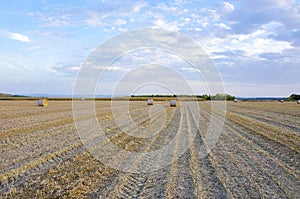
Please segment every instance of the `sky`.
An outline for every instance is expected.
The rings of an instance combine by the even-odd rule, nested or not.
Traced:
[[[178,32],[193,40],[204,50],[219,72],[226,93],[242,97],[265,96],[288,96],[293,93],[300,93],[300,1],[294,0],[254,0],[232,1],[206,0],[144,1],[68,0],[25,0],[19,1],[0,1],[0,93],[23,94],[41,93],[45,94],[72,95],[78,73],[87,63],[91,54],[101,48],[102,44],[128,32],[148,28]],[[196,94],[203,94],[208,92],[207,85],[202,76],[198,74],[188,62],[173,52],[168,52],[161,49],[135,49],[122,56],[111,64],[101,80],[97,88],[97,94],[112,94],[117,85],[128,80],[138,72],[140,80],[146,77],[156,78],[147,72],[164,73],[169,77],[183,77],[188,83]],[[169,90],[166,86],[155,83],[146,89],[147,85],[127,86],[134,89],[134,94],[141,90],[145,93],[157,94],[161,90]],[[174,70],[178,76],[172,74],[167,70]],[[181,85],[177,81],[177,88]],[[162,74],[160,78],[165,78]]]

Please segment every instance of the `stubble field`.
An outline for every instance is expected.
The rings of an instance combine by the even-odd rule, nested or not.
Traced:
[[[96,116],[109,141],[115,145],[127,151],[146,152],[158,150],[171,141],[178,134],[172,154],[173,163],[161,169],[147,173],[128,173],[108,166],[95,159],[86,149],[79,138],[74,122],[71,101],[50,101],[48,107],[37,107],[35,101],[8,101],[2,100],[0,106],[0,198],[300,198],[300,105],[293,102],[228,102],[225,125],[216,145],[207,156],[201,157],[199,152],[202,145],[206,149],[206,135],[211,117],[211,102],[199,102],[199,111],[189,102],[182,102],[175,108],[168,107],[168,103],[163,101],[157,102],[164,109],[156,109],[141,101],[130,102],[130,115],[139,127],[139,129],[128,129],[133,132],[160,130],[153,137],[141,138],[126,134],[119,128],[112,113],[110,101],[96,101]],[[179,157],[177,152],[183,140],[190,142],[190,147]],[[83,122],[93,119],[95,115],[85,114],[85,110],[93,107],[83,107],[80,119]],[[215,109],[213,117],[221,121],[221,114]],[[107,150],[107,155],[114,159],[120,156]],[[192,135],[193,130],[197,132],[193,140]],[[167,116],[162,123],[162,116]],[[152,117],[148,116],[152,110]],[[152,129],[147,129],[150,125]]]

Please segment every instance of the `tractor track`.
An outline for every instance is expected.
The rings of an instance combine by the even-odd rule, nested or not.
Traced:
[[[83,125],[82,134],[77,133],[71,110],[70,102],[52,101],[47,108],[33,107],[33,102],[20,102],[1,101],[0,144],[0,198],[190,198],[298,198],[300,194],[300,139],[299,106],[294,103],[262,102],[242,102],[238,103],[228,102],[223,129],[214,147],[209,147],[210,137],[208,129],[214,127],[209,124],[213,117],[217,123],[224,120],[219,102],[198,102],[200,110],[190,102],[182,102],[175,108],[168,107],[166,102],[157,102],[164,110],[149,106],[144,102],[129,102],[129,114],[136,126],[129,125],[124,103],[119,103],[113,113],[109,102],[95,101],[95,113],[92,106],[85,107],[83,102],[77,109],[77,125]],[[168,156],[164,153],[154,157],[150,152],[162,149],[170,143],[174,143]],[[140,154],[123,165],[125,151]],[[91,128],[96,119],[103,134],[97,134],[98,127]],[[135,173],[127,172],[139,168],[146,172]],[[117,122],[115,117],[118,112],[121,123]],[[112,143],[117,149],[109,148]],[[169,165],[161,164],[171,160]],[[107,162],[96,159],[106,158]],[[113,165],[124,166],[122,169]],[[182,150],[188,145],[186,151]],[[212,103],[215,109],[211,108]]]
[[[0,195],[10,191],[10,189],[25,186],[26,182],[31,178],[35,178],[35,177],[44,173],[51,168],[69,159],[79,155],[86,150],[86,146],[91,147],[102,141],[109,141],[106,139],[100,138],[100,140],[96,137],[84,146],[79,142],[75,144],[65,148],[59,150],[53,153],[50,153],[47,155],[16,168],[9,171],[10,172],[2,173],[0,177],[1,183]],[[116,135],[121,133],[117,127],[113,129],[112,128],[108,138]],[[140,118],[140,123],[144,123],[144,121],[149,119],[143,115],[140,115],[139,120]]]

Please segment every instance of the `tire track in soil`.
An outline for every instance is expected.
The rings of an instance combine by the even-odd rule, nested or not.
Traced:
[[[4,194],[14,189],[18,189],[22,187],[26,187],[27,181],[31,181],[32,179],[36,178],[44,173],[50,168],[54,167],[54,166],[59,164],[62,162],[72,158],[81,153],[84,151],[84,147],[80,146],[80,144],[78,144],[63,149],[57,152],[47,155],[47,156],[35,161],[33,161],[23,166],[10,171],[0,176],[0,194]]]
[[[228,126],[236,130],[244,137],[251,142],[259,146],[261,151],[266,151],[263,153],[268,154],[269,158],[270,156],[276,162],[283,167],[286,171],[290,173],[291,170],[294,171],[290,174],[293,174],[295,176],[299,176],[300,172],[300,164],[298,160],[300,159],[300,153],[273,139],[271,139],[263,134],[259,133],[260,130],[256,129],[257,130],[253,130],[253,128],[248,128],[248,126],[240,123],[237,123],[233,118],[227,117],[226,120],[226,126]]]
[[[283,144],[279,141],[274,140],[259,133],[258,130],[249,129],[248,126],[244,125],[240,125],[240,123],[236,123],[234,119],[230,119],[231,122],[238,125],[239,133],[241,134],[249,140],[250,140],[258,145],[265,151],[274,159],[278,159],[279,164],[286,165],[284,166],[293,170],[299,175],[300,169],[300,163],[296,160],[298,159],[299,161],[300,156],[299,152],[288,147],[284,144]],[[230,125],[233,126],[237,126],[235,125]]]
[[[74,123],[74,121],[73,114],[68,116],[66,117],[68,118],[60,118],[60,116],[54,116],[57,118],[49,120],[49,116],[50,118],[49,114],[48,117],[41,121],[41,119],[37,117],[33,118],[39,123],[34,123],[30,122],[30,124],[26,123],[25,126],[20,127],[11,129],[4,130],[1,132],[0,133],[0,138],[5,138],[13,136],[17,136],[21,134],[25,134],[28,133],[33,132],[36,130],[43,130],[50,126],[54,126],[63,125],[67,123]],[[80,120],[84,118],[95,117],[94,112],[93,114],[85,115],[80,116]],[[104,115],[111,112],[112,111],[108,111],[106,112],[100,114],[103,115]],[[134,110],[137,111],[145,110],[145,108]]]
[[[15,170],[19,167],[27,167],[25,166],[29,164],[26,162],[23,162],[23,163],[19,161],[20,162],[14,162],[12,166],[11,167],[7,167],[6,165],[4,172],[9,173],[8,169],[9,170]],[[35,152],[33,155],[35,154],[35,158],[31,155],[30,159],[36,159],[33,161],[39,161],[40,157],[41,151],[38,150],[36,154]],[[19,156],[19,153],[16,153],[17,157],[18,158],[14,158],[14,160],[21,159],[18,157],[21,157],[26,161],[28,160],[28,156],[27,158],[23,158],[24,154],[27,151],[22,151],[23,155],[21,156]],[[77,133],[71,133],[73,136],[72,140],[76,141],[76,138],[78,141],[78,137]],[[53,147],[50,146],[50,147],[47,152],[45,153],[48,154],[54,153],[54,151],[53,150],[49,152],[49,149],[51,150]],[[117,128],[108,129],[111,130],[109,131],[114,130]],[[66,127],[64,126],[66,125],[61,125],[62,128]],[[73,144],[71,143],[70,143],[70,139],[68,139],[68,143]],[[65,132],[64,134],[60,134],[59,136],[65,135]],[[46,157],[48,155],[43,155],[43,157]],[[85,118],[83,119],[87,120],[89,119]],[[42,135],[36,135],[39,137]],[[9,157],[12,158],[11,154]],[[44,131],[42,131],[45,133],[48,133]],[[109,122],[110,124],[111,126],[111,122]],[[41,146],[37,146],[38,148]],[[62,149],[57,149],[60,150]],[[31,154],[26,154],[29,155]],[[26,136],[28,136],[27,134]],[[18,141],[17,143],[19,143]],[[55,144],[57,144],[56,142]],[[65,145],[64,143],[63,145]],[[16,147],[18,147],[17,145]],[[3,173],[2,171],[1,173]],[[107,121],[106,122],[107,124]]]
[[[300,133],[300,122],[299,124],[297,123],[298,126],[293,125],[289,124],[285,124],[281,122],[276,121],[271,119],[267,119],[262,117],[260,117],[256,115],[248,113],[241,113],[237,111],[231,111],[233,110],[229,111],[238,115],[241,115],[250,119],[254,119],[254,120],[268,124],[271,124],[282,130],[285,130],[290,129],[288,130],[294,132],[298,132]]]
[[[297,163],[297,158],[299,161],[300,157],[300,154],[287,148],[286,146],[268,139],[264,137],[259,136],[259,134],[250,130],[248,134],[237,126],[233,124],[228,124],[227,126],[231,129],[235,129],[231,131],[234,132],[235,136],[252,145],[253,148],[262,153],[280,166],[288,173],[299,179],[300,171],[298,168],[300,167],[299,163]],[[258,136],[254,137],[255,134],[258,134]],[[293,160],[295,161],[290,161]]]
[[[243,156],[247,155],[242,151],[232,146],[237,146],[231,141],[233,140],[228,140],[227,138],[223,137],[220,144],[224,150],[225,152],[231,159],[235,164],[240,173],[248,178],[250,182],[250,184],[259,194],[261,198],[269,198],[273,197],[278,198],[287,198],[287,196],[283,190],[279,187],[277,186],[276,182],[273,181],[273,179],[263,173],[255,164],[252,159],[243,157]]]
[[[227,194],[227,198],[259,198],[260,196],[259,192],[252,187],[250,179],[246,176],[243,175],[237,167],[236,163],[235,163],[220,144],[220,140],[222,139],[222,134],[219,138],[219,140],[211,151],[208,156],[214,167],[216,171],[218,178],[225,189]],[[210,113],[206,111],[204,113],[200,111],[200,116],[210,122]],[[200,134],[203,139],[205,146],[207,146],[205,139],[205,135],[200,125],[198,128]],[[197,118],[194,119],[197,120]],[[202,109],[203,111],[203,106]]]
[[[240,112],[255,116],[260,116],[263,118],[270,120],[279,120],[279,119],[285,122],[290,122],[292,121],[296,123],[294,124],[300,125],[300,123],[298,120],[298,119],[300,115],[289,115],[284,113],[276,112],[254,108],[237,106],[231,104],[229,107],[230,111],[235,112]],[[296,127],[298,127],[297,125]]]
[[[75,182],[72,182],[72,186],[63,184],[68,187],[62,190],[60,186],[56,181],[50,181],[51,185],[50,187],[55,189],[54,193],[48,193],[45,195],[45,192],[33,193],[44,197],[45,196],[54,195],[59,196],[63,195],[68,197],[73,196],[77,196],[82,195],[86,197],[93,197],[93,198],[97,197],[97,192],[94,191],[100,187],[102,191],[111,189],[111,186],[104,186],[115,182],[119,173],[116,169],[112,169],[108,167],[103,167],[103,163],[99,168],[94,164],[99,164],[99,162],[91,157],[87,159],[86,155],[87,153],[85,149],[81,154],[79,154],[71,159],[62,162],[61,164],[65,165],[67,164],[71,169],[74,173],[75,168],[80,171],[88,169],[88,178],[86,173],[82,173],[85,175],[75,179],[74,178]],[[49,181],[49,179],[52,179],[53,175],[63,173],[62,171],[58,172],[52,169],[50,176],[46,177],[42,182]],[[140,120],[141,120],[140,124],[144,124],[145,117],[141,116]],[[35,184],[32,186],[40,186],[40,182],[32,182]],[[67,180],[73,175],[67,172]],[[31,189],[31,191],[37,190],[37,189],[27,188],[26,194],[28,194],[28,189]],[[75,163],[73,167],[69,164],[66,163],[70,162]],[[65,167],[57,165],[58,168],[64,169]],[[43,182],[42,188],[45,188],[46,185]],[[91,193],[86,193],[89,189]],[[82,160],[82,156],[84,159],[86,160]],[[90,163],[91,161],[96,163]],[[90,165],[87,167],[86,169],[86,165]],[[48,187],[46,190],[50,189]],[[77,175],[76,171],[75,176]],[[95,184],[97,187],[96,189]],[[62,176],[65,177],[65,175]]]
[[[51,136],[57,140],[55,141],[61,141],[68,140],[67,145],[69,145],[79,139],[78,135],[75,128],[74,124],[70,123],[67,123],[62,125],[56,126],[50,126],[46,129],[41,130],[32,132],[29,134],[23,134],[23,137],[17,136],[12,137],[14,138],[9,137],[5,140],[2,139],[1,141],[3,145],[7,145],[10,147],[1,148],[1,156],[9,155],[10,159],[14,159],[14,162],[6,162],[12,164],[11,166],[7,165],[1,171],[1,173],[7,172],[9,170],[15,169],[24,165],[28,164],[28,158],[33,159],[40,159],[41,153],[45,153],[49,154],[53,153],[57,150],[62,147],[58,145],[65,145],[65,143],[61,143],[55,142],[55,146],[49,144],[51,138],[46,140],[48,145],[47,151],[42,152],[39,148],[45,149],[44,144],[45,146],[44,140],[35,140],[33,141],[31,137],[34,139],[39,138],[45,134],[48,136],[49,134],[56,133]],[[111,125],[111,120],[107,120],[101,123],[102,128],[106,128]],[[21,142],[22,144],[23,150],[18,152],[17,154],[15,150],[20,148],[20,145],[16,144]],[[81,121],[86,121],[90,119],[85,117]],[[118,128],[109,128],[110,131],[117,129]],[[28,153],[25,149],[29,149]],[[22,152],[22,156],[20,156],[20,152]],[[40,145],[41,141],[43,146]],[[33,144],[29,142],[34,142]],[[5,159],[3,157],[3,162]]]
[[[227,130],[221,138],[222,140],[216,146],[208,157],[215,169],[216,176],[223,181],[220,181],[229,197],[240,197],[244,198],[251,197],[262,197],[268,189],[276,183],[285,193],[288,197],[292,198],[299,195],[295,190],[298,186],[289,186],[294,184],[288,177],[282,178],[277,176],[286,171],[295,177],[299,177],[298,172],[297,161],[299,164],[297,157],[298,151],[295,156],[291,156],[290,152],[281,152],[282,147],[286,150],[290,149],[278,142],[271,140],[258,132],[247,128],[237,123],[236,124],[232,118],[226,121]],[[165,179],[171,178],[170,168],[165,168],[150,174],[147,178],[139,195],[140,198],[147,198],[152,195],[154,199],[162,196],[161,192],[164,192],[167,183]],[[111,170],[107,168],[101,168],[96,172],[109,170],[110,174],[105,175],[100,181],[107,183],[107,186],[101,185],[96,192],[87,193],[86,197],[96,197],[102,195],[96,193],[110,192],[114,187],[119,180],[115,180],[125,175],[121,174],[117,171]],[[38,181],[49,169],[42,163],[34,167],[36,173],[26,170],[22,172],[18,175],[22,178],[29,172],[28,180],[34,180],[37,188],[39,183],[43,184],[44,181],[40,182]],[[80,190],[80,184],[85,183],[94,178],[89,179],[78,179],[68,189],[73,186],[77,188],[70,190],[54,191],[50,189],[47,196],[60,197],[66,192],[80,195],[83,190]],[[75,153],[74,158],[72,155],[68,158],[61,156],[55,157],[46,162],[54,162],[52,168],[57,166],[56,161],[61,165],[73,159],[82,157],[87,152],[83,151]],[[191,147],[187,159],[191,159],[189,166],[194,169],[196,164],[193,159],[193,150]],[[262,175],[264,175],[264,179],[260,179],[263,186],[267,186],[266,190],[261,190],[258,186],[258,182],[254,183],[250,181],[254,181]],[[19,186],[12,186],[10,190],[17,189],[25,190],[24,194],[27,194],[26,189],[26,183]],[[195,187],[201,187],[193,189],[195,193],[203,193],[200,183]],[[19,185],[13,182],[21,179],[17,178],[6,179],[11,182],[10,185]],[[199,130],[199,137],[194,139],[204,138],[205,132]],[[295,162],[288,164],[289,157],[296,157]],[[86,190],[91,190],[91,184],[85,184]],[[192,118],[187,115],[188,120],[199,120],[194,118],[190,110]],[[188,121],[192,124],[188,128],[193,128],[196,122]],[[77,165],[79,162],[74,162],[75,169],[83,164]],[[288,157],[284,161],[282,156],[287,153]],[[248,176],[257,171],[257,176]],[[268,177],[272,178],[273,182],[268,183]],[[195,176],[192,175],[194,185],[196,185],[195,180]],[[247,195],[241,195],[238,191],[245,193]],[[49,175],[47,179],[51,179],[53,175]],[[250,157],[251,162],[249,162],[246,156]],[[201,113],[202,117],[208,115]],[[0,184],[0,190],[2,190],[2,184]],[[36,189],[38,194],[42,194]],[[51,185],[49,188],[56,187]],[[245,169],[251,169],[251,172],[247,170]],[[94,171],[90,172],[92,176]],[[204,177],[199,175],[200,179]],[[156,185],[158,179],[160,182]],[[101,191],[102,188],[107,191]],[[284,192],[279,191],[281,195]],[[58,173],[56,176],[61,177]],[[150,148],[154,147],[154,143]],[[242,173],[242,177],[238,176]],[[295,153],[297,151],[290,151]],[[240,188],[241,186],[241,190],[236,190]],[[189,129],[187,132],[190,134]],[[205,139],[202,141],[205,143]],[[237,165],[238,169],[235,168]]]
[[[168,180],[170,177],[171,172],[170,171],[170,165],[168,165],[158,170],[155,170],[150,173],[147,174],[147,180],[140,194],[140,198],[163,198],[167,187]],[[165,146],[171,142],[175,137],[181,122],[181,113],[182,115],[181,109],[176,108],[176,111],[172,120],[167,127],[163,132],[161,138],[158,138],[156,143],[151,146],[149,150],[154,151],[161,149],[161,147]],[[163,160],[162,154],[158,154],[160,155],[157,158],[157,163],[156,167],[160,167],[159,162]],[[172,157],[167,157],[171,160]]]
[[[102,193],[112,192],[111,191],[115,186],[115,185],[125,174],[115,169],[111,169],[107,166],[103,167],[98,170],[91,168],[94,165],[89,165],[88,168],[89,172],[87,177],[83,174],[78,181],[72,188],[68,188],[65,192],[61,192],[65,195],[74,195],[74,193],[77,197],[79,196],[90,197],[94,198],[101,197],[105,194]],[[123,139],[123,142],[128,142],[129,146],[130,144],[134,139],[135,138],[131,137],[133,139],[129,140]],[[160,116],[158,113],[156,116],[156,121]],[[143,120],[140,124],[146,124]],[[112,154],[117,157],[119,155],[117,154]],[[74,167],[76,168],[79,166],[75,164]],[[107,172],[111,172],[111,175],[108,175]],[[145,119],[144,115],[141,119]],[[104,174],[102,175],[98,174],[100,173]],[[88,161],[88,165],[89,163],[91,161]],[[78,156],[75,158],[79,158]],[[61,170],[60,172],[57,173],[61,173]]]
[[[300,136],[298,133],[289,131],[284,131],[269,123],[267,123],[259,121],[252,120],[247,117],[233,113],[227,113],[228,119],[232,119],[233,120],[240,125],[252,130],[259,130],[260,134],[262,134],[270,139],[274,139],[273,140],[285,145],[293,150],[297,150],[300,151],[300,145],[297,143],[300,143]],[[267,131],[262,131],[265,129]]]
[[[104,197],[111,198],[137,198],[141,197],[144,198],[148,198],[149,196],[145,196],[145,191],[143,192],[144,188],[149,188],[149,182],[148,178],[152,175],[153,171],[149,173],[126,173],[122,178],[122,179],[119,183],[114,186],[117,188],[111,191],[113,192],[105,193]],[[169,128],[171,122],[174,122],[170,119],[165,125],[160,132],[156,134],[153,138],[151,138],[149,142],[147,140],[146,145],[142,146],[140,150],[138,151],[142,151],[145,153],[150,152],[153,147],[157,144],[158,140],[164,140],[165,138],[169,133],[166,133],[166,129]],[[157,157],[151,157],[147,155],[139,155],[141,156],[137,157],[132,165],[132,167],[137,167],[141,166],[147,168],[147,163],[154,164]],[[156,118],[160,120],[160,117]],[[173,116],[175,115],[174,113]]]
[[[298,111],[293,109],[291,111],[291,107],[290,107],[287,109],[281,108],[277,108],[265,107],[266,103],[265,102],[261,102],[263,103],[255,106],[252,106],[254,105],[248,106],[250,104],[245,104],[247,107],[244,106],[239,104],[240,105],[235,105],[231,104],[232,107],[235,107],[241,109],[245,109],[249,111],[254,110],[260,109],[258,110],[261,111],[268,112],[272,114],[274,113],[280,115],[292,117],[297,117],[297,119],[300,115]],[[278,104],[275,106],[279,106]],[[264,106],[261,105],[264,104]],[[272,105],[274,105],[273,103]]]
[[[194,180],[192,176],[191,169],[190,171],[191,166],[190,164],[191,156],[188,150],[186,151],[180,156],[180,152],[183,151],[184,147],[189,145],[189,136],[186,136],[185,132],[186,133],[190,127],[190,124],[188,120],[188,116],[187,105],[183,103],[182,107],[181,107],[183,111],[177,133],[178,136],[176,142],[175,150],[173,154],[173,163],[171,164],[169,180],[166,188],[165,195],[166,198],[196,198],[194,187]]]
[[[255,185],[260,192],[261,192],[263,197],[273,197],[276,195],[280,198],[288,197],[291,198],[295,198],[300,195],[300,176],[295,177],[291,174],[275,161],[258,150],[254,146],[253,148],[253,143],[249,143],[245,142],[242,138],[235,137],[227,132],[225,134],[232,144],[231,146],[234,150],[230,150],[233,152],[235,150],[235,154],[241,155],[238,159],[239,162],[245,162],[250,165],[243,167],[246,168],[251,166],[256,171],[246,171],[245,174],[252,177]],[[262,186],[267,182],[267,186],[264,187]],[[245,155],[248,157],[249,158],[245,159]],[[263,179],[268,177],[271,178],[269,179]],[[243,157],[241,153],[245,154]],[[274,182],[270,182],[271,179]],[[243,158],[243,160],[240,159]]]
[[[195,194],[197,198],[227,198],[227,194],[225,189],[221,183],[215,168],[212,163],[208,155],[202,157],[200,156],[201,150],[201,146],[204,146],[204,150],[206,148],[204,143],[199,131],[196,124],[200,121],[195,120],[195,118],[192,112],[193,108],[189,106],[189,115],[187,115],[187,120],[189,124],[188,130],[189,142],[192,143],[190,147],[191,161],[190,169],[191,169],[194,182]],[[197,129],[195,134],[194,140],[191,140],[193,136],[192,129]],[[207,153],[206,149],[205,151],[201,153]]]
[[[11,131],[13,132],[21,128],[25,129],[32,126],[37,126],[41,123],[45,123],[58,121],[61,119],[73,118],[73,110],[67,109],[58,109],[60,110],[45,112],[39,112],[39,114],[35,113],[21,115],[19,114],[15,116],[11,116],[11,118],[7,118],[0,121],[0,126],[2,126],[1,133],[7,131]],[[14,124],[15,124],[18,123],[18,127],[16,129]],[[82,110],[86,110],[87,109],[81,108]],[[106,112],[102,112],[103,114]],[[104,109],[100,110],[103,111],[103,110]]]
[[[37,160],[32,161],[25,165],[21,167],[17,168],[5,173],[0,175],[0,195],[8,192],[12,189],[25,186],[27,181],[36,177],[44,173],[51,168],[69,159],[79,155],[85,151],[87,146],[91,147],[95,145],[100,142],[107,141],[108,139],[99,138],[95,137],[94,139],[89,141],[85,147],[80,143],[71,146],[51,154],[49,154]],[[117,126],[109,135],[105,135],[109,138],[119,133],[123,133],[118,130]],[[139,123],[144,123],[144,120],[148,120],[148,118],[144,119],[144,115],[140,115],[141,122]]]
[[[28,160],[32,160],[39,159],[41,155],[50,154],[69,146],[75,144],[78,140],[78,135],[76,134],[76,130],[74,126],[70,124],[71,125],[66,125],[50,128],[44,131],[37,131],[29,137],[26,136],[18,137],[18,139],[9,140],[9,139],[4,140],[0,140],[2,146],[0,154],[0,175],[4,173],[22,166],[27,164]],[[41,139],[44,135],[46,137]]]
[[[299,176],[294,171],[287,167],[281,162],[276,158],[272,157],[269,153],[260,148],[260,147],[250,140],[249,140],[238,132],[231,126],[227,124],[226,127],[227,131],[225,131],[222,145],[229,156],[234,160],[239,163],[239,167],[241,171],[244,175],[249,177],[252,181],[253,186],[261,195],[261,197],[267,197],[267,198],[275,196],[279,198],[294,198],[299,195],[300,185]],[[244,158],[247,156],[249,158]]]
[[[3,122],[4,121],[8,119],[11,119],[27,117],[39,117],[50,114],[55,114],[72,112],[72,107],[68,108],[61,109],[61,107],[55,108],[57,109],[52,109],[37,107],[31,107],[25,110],[24,109],[22,110],[15,111],[12,113],[8,112],[2,115]]]
[[[62,113],[71,112],[72,114],[72,101],[68,101],[70,102],[66,105],[65,103],[67,102],[59,101],[51,101],[52,106],[44,107],[38,107],[35,102],[33,107],[31,103],[29,107],[16,108],[12,110],[1,112],[2,121],[0,122],[4,121],[4,119],[27,117],[31,116],[38,117],[45,115],[48,115],[54,113]],[[110,102],[106,102],[105,104],[100,106],[96,103],[95,107],[93,106],[89,107],[90,108],[95,108],[95,109],[96,111],[100,109],[103,111],[103,109],[107,109],[109,110],[111,106]],[[88,107],[84,106],[79,109],[84,110]],[[119,105],[114,105],[117,106]]]

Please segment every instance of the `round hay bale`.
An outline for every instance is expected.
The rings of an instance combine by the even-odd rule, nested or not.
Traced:
[[[170,107],[176,107],[176,100],[170,100]]]
[[[153,105],[153,99],[148,99],[147,101],[147,105]]]
[[[46,99],[39,99],[38,102],[38,106],[43,107],[49,106],[48,105],[48,100]]]
[[[300,100],[299,101],[298,99],[297,104],[300,104]]]

